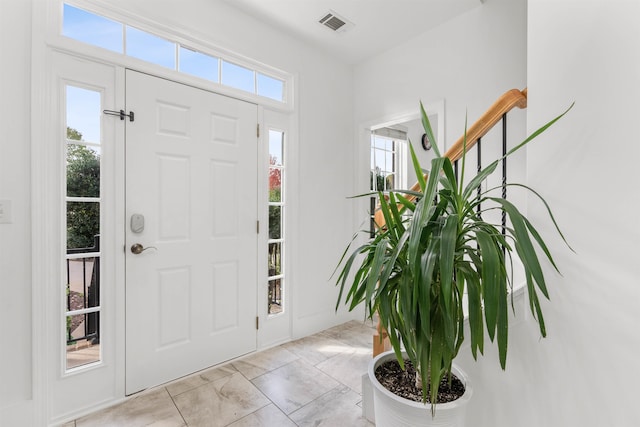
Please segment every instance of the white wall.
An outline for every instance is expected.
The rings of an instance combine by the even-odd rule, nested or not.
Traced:
[[[30,199],[30,130],[29,126],[30,104],[30,73],[31,3],[20,0],[0,0],[0,51],[2,55],[0,70],[0,174],[0,200],[12,200],[13,220],[12,224],[0,224],[0,426],[3,420],[20,420],[28,423],[30,412],[25,403],[31,399],[31,330]]]
[[[551,282],[552,300],[546,307],[549,335],[537,351],[529,356],[535,382],[531,383],[532,400],[527,404],[537,411],[537,421],[524,419],[518,425],[640,426],[637,402],[640,373],[637,366],[640,338],[639,282],[640,272],[637,244],[640,239],[637,210],[640,206],[637,171],[640,146],[637,141],[640,62],[640,29],[637,24],[640,8],[638,1],[598,0],[578,2],[567,0],[529,0],[529,35],[528,58],[529,92],[528,124],[531,130],[575,101],[575,106],[550,134],[528,150],[529,183],[547,195],[559,222],[576,253],[567,252],[555,238],[553,247],[563,274]],[[545,216],[541,206],[532,204],[530,211],[534,220]],[[545,235],[554,235],[548,225],[540,230]]]
[[[194,34],[226,49],[294,74],[297,78],[297,137],[298,173],[288,177],[300,192],[289,194],[290,216],[294,227],[288,235],[293,264],[289,282],[294,288],[293,315],[293,336],[300,336],[326,328],[351,318],[355,314],[334,314],[336,290],[329,278],[341,252],[351,236],[351,228],[342,219],[352,217],[352,206],[345,197],[353,194],[352,175],[353,152],[351,142],[353,131],[353,107],[352,68],[254,19],[250,18],[219,0],[191,0],[187,3],[174,1],[116,0],[106,2],[94,1],[103,3]],[[0,86],[3,101],[0,105],[0,198],[13,200],[14,223],[0,225],[0,425],[28,425],[28,411],[22,412],[32,399],[31,336],[30,183],[30,116],[31,10],[40,0],[0,0],[0,44],[2,55]]]
[[[355,70],[356,124],[403,112],[418,111],[420,100],[427,104],[444,99],[446,108],[445,121],[446,141],[452,142],[463,134],[465,111],[471,123],[500,95],[509,88],[524,88],[526,81],[526,1],[488,0],[483,4],[468,12],[357,66]]]

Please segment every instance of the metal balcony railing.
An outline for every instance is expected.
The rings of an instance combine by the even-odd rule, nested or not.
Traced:
[[[66,309],[67,329],[67,345],[73,344],[83,340],[89,341],[93,344],[98,344],[100,339],[100,235],[95,235],[94,240],[94,246],[90,248],[79,248],[67,249],[66,261],[67,275],[67,305]]]

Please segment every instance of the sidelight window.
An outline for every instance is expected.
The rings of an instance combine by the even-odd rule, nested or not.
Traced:
[[[285,132],[270,129],[268,134],[269,140],[269,167],[268,188],[269,192],[268,215],[269,219],[268,242],[268,315],[274,315],[284,311],[285,291],[284,256],[285,240],[284,218],[285,210],[285,194],[284,190],[285,174],[285,163],[283,158],[285,139]]]
[[[66,85],[66,127],[64,136],[66,152],[66,254],[65,259],[66,267],[65,300],[63,304],[66,354],[66,370],[101,361],[100,332],[100,268],[101,144],[101,93],[72,85]]]

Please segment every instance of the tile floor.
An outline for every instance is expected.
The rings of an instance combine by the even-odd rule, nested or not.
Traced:
[[[106,426],[218,427],[256,427],[335,426],[364,427],[373,425],[362,417],[361,400],[361,378],[371,357],[373,327],[367,323],[351,321],[316,334],[226,363],[137,394],[121,404],[89,415],[64,425],[65,427]]]

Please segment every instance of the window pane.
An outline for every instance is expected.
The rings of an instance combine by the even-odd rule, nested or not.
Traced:
[[[65,4],[63,14],[63,25],[62,34],[67,37],[86,43],[120,53],[122,53],[123,49],[122,31],[123,25],[105,18]]]
[[[100,143],[101,101],[101,96],[100,92],[85,89],[73,86],[67,86],[66,93],[67,99],[66,103],[67,125],[67,138],[77,140],[86,141],[98,144]]]
[[[269,144],[270,164],[272,165],[283,166],[283,152],[284,132],[279,131],[269,130]]]
[[[90,248],[94,247],[95,236],[99,235],[100,215],[100,204],[96,202],[67,202],[67,249]]]
[[[277,242],[275,243],[269,243],[268,266],[268,277],[278,276],[282,274],[282,242]]]
[[[66,367],[69,369],[90,363],[96,362],[100,361],[99,328],[99,312],[85,314],[66,316],[67,342]]]
[[[374,160],[375,160],[374,164],[374,168],[383,171],[385,170],[385,166],[384,159],[385,161],[384,151],[375,149],[373,152],[374,154]]]
[[[385,171],[391,174],[394,170],[394,164],[393,157],[394,157],[392,152],[386,152],[385,155]]]
[[[283,312],[282,299],[282,278],[277,278],[279,279],[270,280],[268,286],[268,314],[277,314]]]
[[[386,147],[386,142],[385,138],[374,136],[374,147],[380,149],[385,149]]]
[[[269,206],[269,239],[281,239],[281,206]]]
[[[73,311],[96,307],[100,306],[99,299],[99,273],[100,269],[98,257],[87,257],[89,258],[67,259],[67,311]]]
[[[269,168],[269,202],[282,202],[282,188],[283,170],[279,168]]]
[[[156,36],[129,26],[126,26],[126,54],[133,57],[172,69],[176,70],[176,63],[175,59],[176,53],[176,44]]]
[[[91,147],[73,144],[67,145],[67,197],[100,197],[100,155]]]
[[[179,71],[212,81],[218,82],[218,58],[217,58],[180,46],[179,67]]]
[[[395,188],[394,185],[394,178],[395,178],[393,173],[387,173],[385,176],[384,190],[390,190]]]
[[[223,60],[221,72],[221,83],[228,86],[243,90],[248,92],[255,93],[255,88],[254,71],[248,69]]]
[[[279,101],[283,101],[283,94],[284,82],[278,79],[273,78],[259,73],[257,73],[257,94],[266,97]]]
[[[375,169],[370,172],[371,189],[375,191],[383,191],[384,189],[384,177],[380,170],[379,169]]]

